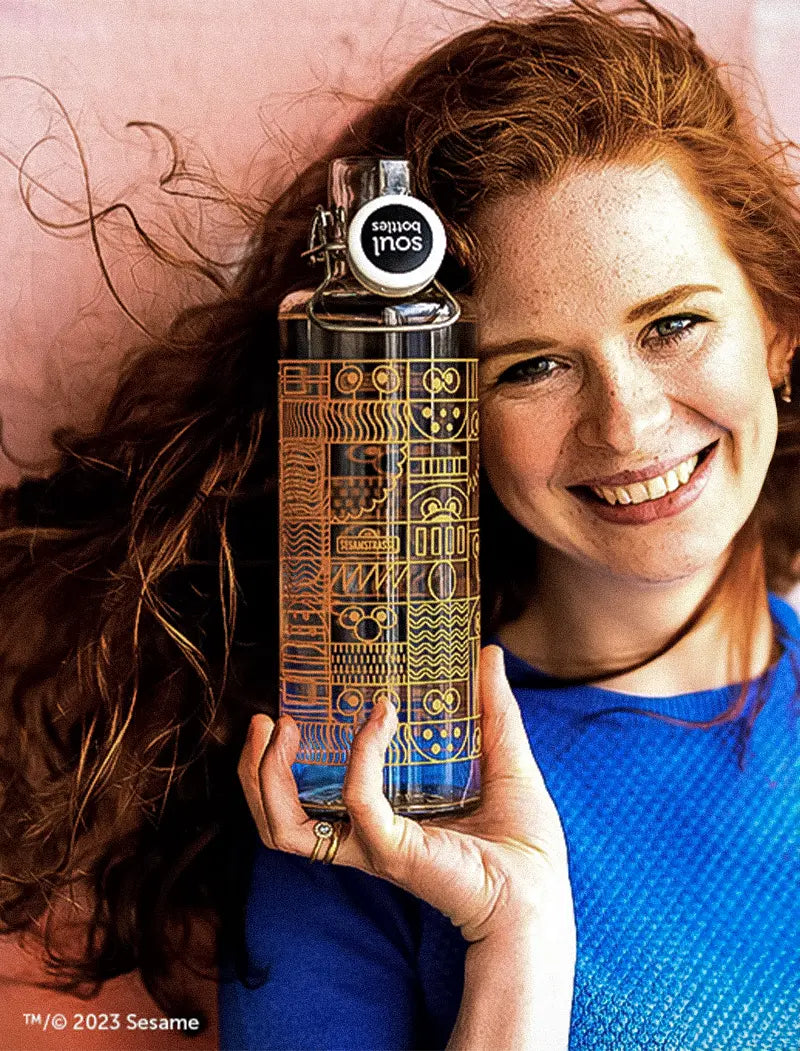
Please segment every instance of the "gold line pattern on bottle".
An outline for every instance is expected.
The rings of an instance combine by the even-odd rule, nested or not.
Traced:
[[[478,417],[476,359],[435,360],[423,357],[400,360],[290,360],[280,362],[281,522],[281,708],[299,723],[301,740],[297,762],[310,765],[345,763],[355,730],[383,695],[397,706],[400,724],[386,760],[390,766],[433,764],[480,756],[480,733],[476,689],[469,672],[477,666],[480,633],[478,571]]]

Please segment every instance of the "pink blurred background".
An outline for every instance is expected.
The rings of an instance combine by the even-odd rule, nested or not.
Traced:
[[[529,11],[533,5],[457,0],[452,4],[430,0],[355,0],[335,6],[324,0],[3,0],[0,7],[0,310],[4,319],[0,357],[0,409],[4,439],[14,456],[47,468],[48,431],[65,422],[88,423],[107,391],[121,353],[143,337],[107,291],[86,227],[47,233],[30,215],[22,196],[44,222],[62,225],[86,220],[87,196],[71,122],[80,142],[96,208],[124,199],[147,229],[176,252],[188,256],[183,234],[220,259],[234,260],[245,233],[239,215],[222,201],[201,204],[166,194],[157,183],[168,168],[166,141],[155,133],[125,126],[129,120],[161,123],[181,138],[186,172],[172,188],[199,189],[197,173],[213,169],[227,189],[255,202],[282,186],[324,140],[340,128],[354,108],[430,45],[492,14]],[[794,0],[670,0],[661,6],[688,22],[709,52],[722,59],[758,106],[763,97],[781,136],[800,139],[800,102],[796,87],[800,5]],[[126,308],[145,328],[156,330],[181,306],[214,293],[203,279],[179,278],[171,268],[157,264],[131,234],[131,222],[121,215],[97,227],[104,261]],[[156,1013],[138,983],[124,978],[109,984],[93,1006],[16,984],[0,1007],[0,1041],[5,1047],[64,1048],[64,1034],[43,1035],[23,1026],[22,1011],[127,1010]],[[75,1048],[213,1047],[213,1034],[201,1044],[165,1034],[160,1043],[149,1034],[137,1045],[126,1032],[124,1040],[74,1035]],[[0,454],[0,485],[16,482],[21,469]],[[20,971],[25,961],[5,947],[4,972]]]

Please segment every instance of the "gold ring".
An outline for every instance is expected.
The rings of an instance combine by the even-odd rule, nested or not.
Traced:
[[[315,861],[319,858],[324,844],[328,845],[333,837],[333,825],[328,821],[314,821],[314,835],[316,838],[316,843],[314,843],[314,848],[311,852],[311,861]]]
[[[344,822],[340,821],[315,821],[313,830],[316,842],[311,853],[311,861],[318,861],[323,850],[323,843],[327,846],[325,857],[321,860],[325,866],[331,864],[342,841],[342,830]]]

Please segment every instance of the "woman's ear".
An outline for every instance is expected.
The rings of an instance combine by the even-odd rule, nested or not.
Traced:
[[[799,342],[793,335],[782,328],[770,326],[768,337],[767,366],[772,387],[777,388],[783,385],[790,372],[793,358]]]

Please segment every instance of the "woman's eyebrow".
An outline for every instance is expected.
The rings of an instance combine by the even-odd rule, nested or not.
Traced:
[[[503,356],[518,353],[533,353],[551,349],[557,345],[557,341],[550,339],[522,338],[507,343],[485,344],[480,346],[479,353],[481,360],[498,356]]]
[[[710,284],[680,284],[656,296],[647,299],[638,304],[627,313],[624,320],[626,324],[635,322],[659,312],[695,293],[710,291],[720,293],[722,291],[718,286]],[[493,357],[522,353],[534,353],[552,349],[559,344],[554,339],[530,337],[511,341],[506,343],[484,344],[478,349],[481,361]]]
[[[647,299],[631,309],[627,314],[625,318],[626,323],[632,323],[659,312],[664,309],[694,293],[708,291],[721,292],[720,287],[709,284],[682,284],[673,287],[664,293]]]

